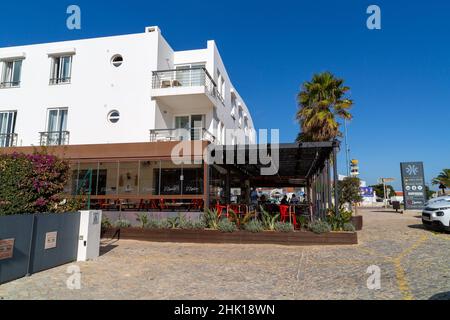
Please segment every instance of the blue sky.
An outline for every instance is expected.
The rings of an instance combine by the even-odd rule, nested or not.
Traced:
[[[4,2],[0,14],[0,47],[7,46],[142,32],[145,26],[160,25],[164,35],[175,50],[203,48],[209,38],[216,40],[232,80],[251,110],[257,128],[280,128],[282,142],[293,142],[299,130],[295,121],[296,99],[301,83],[311,78],[315,72],[329,71],[345,79],[355,103],[353,120],[348,126],[351,157],[360,160],[361,177],[374,184],[381,176],[396,178],[395,187],[400,189],[400,174],[399,163],[403,161],[424,161],[427,182],[442,169],[450,167],[450,3],[444,0],[414,1],[375,1],[353,0],[329,1],[320,0],[310,1],[233,1],[139,1],[135,0],[121,1],[41,1]],[[66,7],[71,4],[80,5],[82,12],[82,30],[72,32],[66,28]],[[366,8],[372,4],[380,5],[382,12],[382,30],[367,30],[366,25]],[[342,150],[340,157],[340,172],[345,173],[345,155]]]

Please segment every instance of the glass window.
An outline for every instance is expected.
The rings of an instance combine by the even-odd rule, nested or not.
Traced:
[[[160,189],[160,195],[181,195],[181,184],[182,170],[181,166],[177,166],[171,161],[161,161],[161,169],[157,177],[157,181],[156,185],[158,185]]]
[[[69,56],[63,56],[53,57],[52,60],[52,66],[50,84],[70,83],[71,79],[72,56],[71,55]]]
[[[132,195],[136,195],[138,191],[139,185],[138,166],[138,162],[119,162],[119,182],[118,180],[119,187],[119,194],[122,195],[128,194]]]
[[[10,147],[14,145],[15,143],[14,138],[15,124],[17,111],[7,111],[5,112],[0,112],[0,147]]]
[[[108,121],[114,124],[118,122],[119,122],[120,119],[120,115],[119,111],[115,110],[108,112]]]
[[[115,67],[120,67],[123,63],[123,57],[120,55],[115,55],[111,60],[112,65]]]
[[[91,195],[97,195],[98,191],[98,161],[93,163],[80,163],[79,165],[77,179],[76,184],[77,186],[75,192],[77,194],[83,193],[84,194],[88,194],[89,186],[91,187]]]
[[[183,195],[199,195],[203,194],[203,177],[204,173],[202,165],[195,165],[191,166],[184,166],[182,172],[183,179],[182,182],[182,187],[183,185],[182,191]]]
[[[223,168],[219,166],[215,165],[209,166],[210,170],[210,175],[209,179],[210,187],[210,204],[214,206],[217,202],[224,203],[226,202],[225,196],[226,180],[227,171]]]
[[[68,144],[69,136],[67,129],[67,124],[68,108],[59,108],[57,109],[49,109],[47,119],[47,131],[41,134],[41,145],[64,145]]]
[[[139,192],[140,194],[155,195],[159,195],[159,177],[160,161],[146,161],[144,160],[140,162],[140,165]]]
[[[3,64],[3,69],[0,87],[5,88],[12,87],[16,87],[20,86],[21,79],[22,59],[19,60],[7,61],[6,60]]]
[[[99,176],[97,189],[98,191],[98,195],[116,195],[118,192],[118,162],[99,162],[99,170],[100,174]]]

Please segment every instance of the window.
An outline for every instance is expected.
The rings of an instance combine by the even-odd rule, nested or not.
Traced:
[[[68,144],[69,134],[66,130],[67,130],[67,122],[68,108],[60,108],[56,109],[48,109],[47,127],[47,131],[42,133],[41,134],[41,145],[64,145]]]
[[[218,69],[217,71],[218,81],[218,89],[219,97],[223,103],[224,100],[225,94],[225,81],[222,75]]]
[[[222,99],[225,99],[225,88],[226,88],[225,84],[225,80],[222,76],[221,83],[221,90],[220,92]]]
[[[243,111],[242,107],[239,107],[239,115],[238,113],[239,119],[239,126],[243,125],[242,124],[243,118]]]
[[[120,67],[123,63],[123,57],[120,55],[116,55],[112,57],[111,62],[113,66],[117,68],[118,67]]]
[[[120,114],[119,111],[115,110],[109,112],[107,118],[109,122],[114,124],[119,122],[120,118]]]
[[[175,140],[201,140],[203,137],[203,129],[205,126],[205,115],[192,115],[188,116],[175,116]]]
[[[1,111],[0,114],[0,147],[9,147],[14,146],[16,142],[15,139],[15,133],[14,135],[15,127],[16,115],[16,111]]]
[[[178,65],[174,68],[178,71],[176,71],[176,81],[182,86],[204,86],[206,83],[205,77],[205,73],[204,69],[206,65],[205,63],[198,63],[196,64]]]
[[[22,59],[19,60],[5,61],[3,63],[3,68],[1,81],[0,86],[1,88],[20,87],[22,63]]]
[[[234,93],[233,95],[232,93],[231,98],[231,107],[232,105],[231,116],[234,120],[235,119],[237,104],[237,99]]]
[[[71,82],[71,76],[72,58],[71,54],[66,56],[62,56],[52,57],[51,75],[50,82],[51,85],[60,84],[66,84]]]

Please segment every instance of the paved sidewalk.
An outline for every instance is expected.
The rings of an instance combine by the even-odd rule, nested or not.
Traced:
[[[0,297],[4,299],[432,299],[450,299],[450,235],[431,232],[423,229],[417,211],[403,215],[378,209],[362,210],[364,217],[364,229],[359,235],[360,244],[355,246],[287,247],[272,245],[230,245],[151,243],[130,241],[122,241],[103,244],[101,257],[95,261],[71,264],[81,267],[81,290],[68,290],[66,283],[69,276],[66,265],[0,286]],[[373,264],[381,269],[381,290],[371,290],[367,289],[367,268]]]

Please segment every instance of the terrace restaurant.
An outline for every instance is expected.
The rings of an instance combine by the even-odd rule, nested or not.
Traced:
[[[231,209],[240,214],[246,214],[250,209],[250,188],[271,187],[276,188],[291,187],[305,189],[305,200],[297,206],[298,211],[288,209],[288,214],[304,214],[313,217],[324,217],[327,211],[338,201],[336,192],[337,172],[337,154],[340,142],[323,142],[293,143],[268,146],[267,151],[259,145],[235,146],[215,146],[205,162],[205,151],[211,143],[204,141],[185,141],[188,147],[182,149],[181,155],[185,163],[173,163],[173,151],[181,142],[169,142],[56,146],[47,148],[48,152],[69,160],[71,165],[70,181],[65,188],[65,193],[71,197],[82,195],[87,199],[87,206],[108,211],[146,211],[169,212],[203,211],[205,207],[216,208],[220,212],[226,212]],[[31,153],[35,150],[31,147],[7,148],[8,153],[16,152]],[[263,175],[261,170],[275,164],[275,174]],[[261,157],[265,153],[272,160],[270,164],[263,164]],[[256,163],[250,160],[256,153],[259,159]],[[232,190],[238,190],[237,195],[232,197]],[[226,156],[230,151],[233,156]]]

